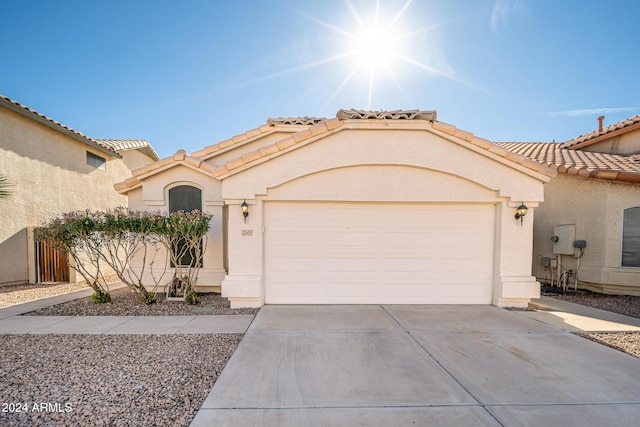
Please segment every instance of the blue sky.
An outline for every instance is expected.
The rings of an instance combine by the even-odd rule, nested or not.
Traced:
[[[163,158],[182,148],[191,152],[262,125],[270,117],[306,116],[333,117],[340,108],[437,110],[438,119],[493,141],[564,141],[596,129],[598,116],[605,115],[605,126],[640,113],[640,86],[638,82],[640,30],[637,25],[640,2],[633,0],[348,0],[237,0],[231,1],[203,0],[25,0],[0,3],[1,93],[93,138],[147,139]]]

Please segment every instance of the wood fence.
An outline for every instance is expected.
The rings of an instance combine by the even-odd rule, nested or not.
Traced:
[[[46,241],[36,242],[37,272],[37,282],[69,282],[69,266],[67,253],[56,249]]]

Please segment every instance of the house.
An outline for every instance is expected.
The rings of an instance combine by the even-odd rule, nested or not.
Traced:
[[[131,176],[131,171],[159,159],[149,142],[138,140],[101,140],[90,138],[5,96],[0,95],[0,173],[5,175],[11,186],[11,197],[0,202],[0,285],[31,283],[43,281],[72,281],[80,280],[66,264],[66,257],[41,247],[37,249],[32,237],[33,228],[66,212],[89,209],[106,209],[127,205],[127,198],[115,192],[112,185]]]
[[[599,129],[563,143],[500,143],[496,145],[557,171],[558,175],[545,186],[545,202],[537,208],[534,226],[533,259],[534,275],[542,281],[565,284],[570,288],[578,287],[604,293],[634,295],[640,295],[640,115],[606,127],[602,125],[603,117],[599,117]],[[586,241],[586,248],[574,248],[574,241]]]
[[[532,252],[534,213],[544,198],[544,186],[558,173],[553,169],[438,120],[435,111],[385,111],[340,110],[335,118],[270,118],[265,125],[188,155],[183,151],[134,171],[133,176],[114,187],[129,200],[129,207],[138,210],[172,210],[201,208],[213,216],[197,290],[220,290],[233,307],[257,307],[267,303],[302,304],[328,303],[333,304],[494,304],[500,306],[526,306],[529,299],[539,296],[539,285],[532,273]],[[515,214],[523,204],[529,209],[524,216]]]

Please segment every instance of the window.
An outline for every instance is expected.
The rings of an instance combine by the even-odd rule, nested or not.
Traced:
[[[182,185],[169,189],[169,213],[180,211],[190,212],[196,210],[202,211],[202,203],[201,190],[195,187],[186,185]],[[193,258],[191,253],[185,253],[180,260],[180,265],[185,266],[189,266],[193,264]],[[176,251],[184,244],[179,242]],[[198,266],[202,268],[202,263]],[[174,267],[173,262],[170,266]]]
[[[202,210],[201,190],[195,187],[186,185],[182,185],[169,189],[169,212],[171,213],[181,211],[189,212],[193,210]]]
[[[97,169],[104,170],[106,170],[106,159],[102,157],[87,151],[86,155],[86,159],[87,165],[91,166]]]
[[[622,258],[622,267],[640,267],[640,207],[625,209],[623,216]]]

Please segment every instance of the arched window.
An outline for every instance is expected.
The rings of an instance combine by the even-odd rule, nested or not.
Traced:
[[[196,210],[202,211],[202,199],[201,190],[195,187],[187,185],[182,185],[171,188],[169,191],[169,212],[172,213],[180,211],[189,212]],[[180,260],[179,264],[183,266],[193,266],[194,262],[191,254],[187,252]],[[178,244],[178,247],[174,248],[177,251],[181,249],[181,245],[184,245],[184,241]],[[172,262],[172,267],[174,267]]]
[[[635,207],[624,210],[623,223],[622,252],[622,267],[640,267],[640,207]]]
[[[171,213],[181,211],[189,212],[196,209],[202,212],[202,201],[201,190],[195,187],[187,185],[182,185],[171,188],[169,191],[169,212]]]

